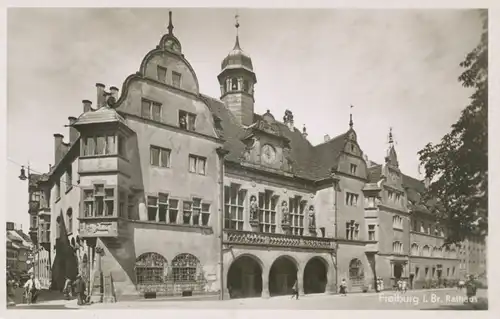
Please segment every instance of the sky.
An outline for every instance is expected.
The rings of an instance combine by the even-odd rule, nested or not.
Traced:
[[[462,87],[457,79],[462,71],[459,64],[478,43],[482,31],[478,11],[456,9],[452,10],[311,9],[182,9],[173,9],[174,33],[181,42],[184,55],[196,72],[202,93],[219,98],[220,90],[217,78],[222,60],[234,46],[235,38],[234,15],[239,14],[241,48],[251,56],[258,83],[255,88],[255,113],[265,113],[268,109],[280,121],[288,108],[294,113],[295,126],[300,129],[305,124],[311,144],[323,143],[325,133],[333,137],[347,131],[351,111],[360,146],[370,160],[382,163],[388,146],[388,131],[392,127],[401,171],[418,178],[418,151],[430,142],[437,143],[458,118],[462,109],[467,106],[471,91]],[[7,15],[7,172],[6,178],[7,200],[6,220],[22,224],[22,229],[29,230],[27,182],[18,180],[20,164],[28,165],[36,172],[47,172],[54,159],[54,133],[62,133],[68,141],[68,116],[79,116],[83,110],[81,100],[96,100],[95,82],[120,88],[126,77],[138,71],[141,61],[148,51],[155,48],[168,26],[168,9],[57,9],[9,8]]]

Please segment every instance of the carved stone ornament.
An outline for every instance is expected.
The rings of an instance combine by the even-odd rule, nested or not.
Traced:
[[[289,225],[290,221],[289,214],[289,210],[288,205],[286,201],[283,201],[281,206],[282,216],[282,224],[285,225]]]
[[[259,209],[256,197],[257,196],[253,195],[250,198],[250,222],[254,222],[257,221],[258,223],[258,213]]]
[[[314,206],[312,204],[309,208],[308,214],[309,224],[309,228],[311,229],[315,229],[316,227],[316,222]]]

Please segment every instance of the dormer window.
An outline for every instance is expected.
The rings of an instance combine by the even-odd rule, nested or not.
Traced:
[[[166,78],[167,70],[166,68],[161,66],[157,66],[157,77],[160,82],[165,83],[166,83]]]
[[[231,81],[231,90],[233,91],[237,91],[238,89],[238,79],[236,78],[232,78]]]
[[[179,128],[191,131],[195,131],[195,129],[196,115],[188,112],[183,111],[179,111]]]
[[[172,74],[172,85],[177,88],[180,88],[181,86],[181,74],[177,72],[173,71]]]

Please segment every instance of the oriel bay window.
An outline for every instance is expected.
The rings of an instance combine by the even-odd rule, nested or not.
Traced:
[[[102,184],[95,184],[93,189],[84,189],[84,199],[83,203],[84,217],[93,217],[112,216],[116,216],[115,211],[115,187],[106,187]]]
[[[276,233],[276,209],[278,198],[275,194],[274,196],[272,191],[265,190],[267,191],[259,194],[259,224],[261,232],[272,233]]]
[[[224,225],[225,228],[239,230],[243,230],[244,221],[243,217],[245,197],[246,197],[246,190],[240,188],[240,185],[236,184],[231,184],[231,186],[225,186],[224,201],[225,201],[224,216],[225,216]]]
[[[103,135],[87,136],[82,138],[82,156],[89,156],[112,155],[118,155],[125,156],[125,137],[119,134],[101,134]]]

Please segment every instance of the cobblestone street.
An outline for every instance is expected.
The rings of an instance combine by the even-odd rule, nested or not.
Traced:
[[[31,306],[19,305],[14,308],[23,309],[32,309],[36,308],[45,309],[86,309],[90,310],[107,309],[234,309],[272,309],[323,310],[368,310],[372,309],[381,310],[468,310],[475,309],[486,310],[487,290],[479,290],[477,295],[479,302],[474,305],[464,305],[464,292],[453,289],[407,291],[406,295],[393,292],[356,294],[344,296],[334,295],[312,295],[304,296],[298,300],[292,300],[289,296],[275,297],[269,299],[253,298],[221,301],[215,300],[192,301],[166,300],[145,300],[129,302],[120,302],[112,304],[97,304],[80,307],[76,305],[76,300],[69,301],[53,301]]]

